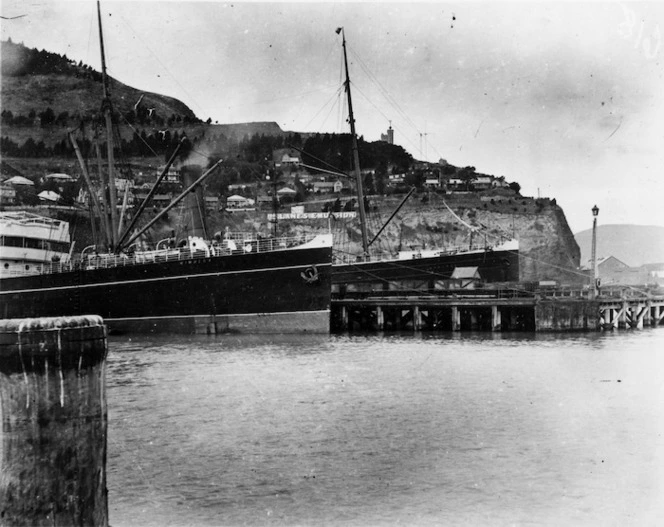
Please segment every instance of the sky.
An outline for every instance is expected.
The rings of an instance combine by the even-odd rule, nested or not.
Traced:
[[[524,196],[557,198],[574,233],[592,227],[592,206],[599,206],[598,224],[664,225],[664,96],[664,2],[380,2],[210,2],[138,0],[101,2],[108,73],[132,87],[179,98],[201,118],[221,123],[276,121],[284,130],[304,132],[348,132],[343,91],[341,38],[334,30],[342,26],[346,35],[357,133],[374,142],[391,124],[396,142],[418,159],[447,162],[518,182]],[[7,18],[0,21],[1,38],[58,53],[100,69],[95,1],[1,0],[0,15]]]

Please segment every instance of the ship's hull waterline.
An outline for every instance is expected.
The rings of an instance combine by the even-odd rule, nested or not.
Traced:
[[[180,333],[255,332],[271,333],[329,332],[329,322],[331,281],[331,247],[315,247],[301,249],[207,257],[128,266],[78,270],[2,279],[0,286],[0,318],[13,318],[59,316],[93,314],[102,316],[112,332],[176,332]]]

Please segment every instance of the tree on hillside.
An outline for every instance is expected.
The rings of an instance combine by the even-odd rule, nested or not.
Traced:
[[[40,121],[41,127],[45,127],[54,123],[56,117],[54,112],[49,106],[47,109],[39,114]]]
[[[471,190],[472,185],[472,181],[475,179],[476,175],[475,171],[475,167],[471,166],[468,166],[463,168],[457,172],[457,176],[461,179],[464,185],[464,188],[466,191]]]

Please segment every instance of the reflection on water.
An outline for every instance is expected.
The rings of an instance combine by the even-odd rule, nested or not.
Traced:
[[[565,335],[483,334],[319,336],[116,337],[110,340],[108,379],[109,426],[108,469],[110,521],[112,525],[392,525],[493,525],[497,524],[586,525],[656,524],[662,513],[664,453],[662,448],[664,379],[661,355],[664,331],[657,330]]]

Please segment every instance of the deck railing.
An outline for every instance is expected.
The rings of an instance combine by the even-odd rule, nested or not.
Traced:
[[[382,253],[372,253],[367,257],[356,254],[350,254],[345,252],[335,251],[334,256],[334,264],[346,265],[351,264],[355,264],[367,261],[373,262],[377,262],[389,260],[399,260],[398,255],[394,255]],[[470,245],[472,246],[456,247],[445,249],[435,250],[434,252],[443,256],[453,255],[473,251],[477,251],[492,250],[493,247],[481,245]],[[430,250],[425,249],[421,252],[415,251],[407,251],[413,253],[412,257],[400,259],[400,261],[405,262],[422,258],[429,257]]]
[[[5,277],[18,276],[25,276],[35,274],[49,274],[73,271],[132,266],[138,266],[148,264],[222,257],[233,255],[271,252],[293,248],[313,240],[316,236],[311,234],[290,237],[268,238],[262,238],[242,236],[238,233],[234,233],[224,239],[234,241],[236,249],[231,249],[223,242],[212,242],[207,249],[193,250],[187,247],[136,251],[129,254],[88,254],[69,262],[52,262],[43,264],[40,271],[36,273],[13,273],[9,276],[5,273]]]

